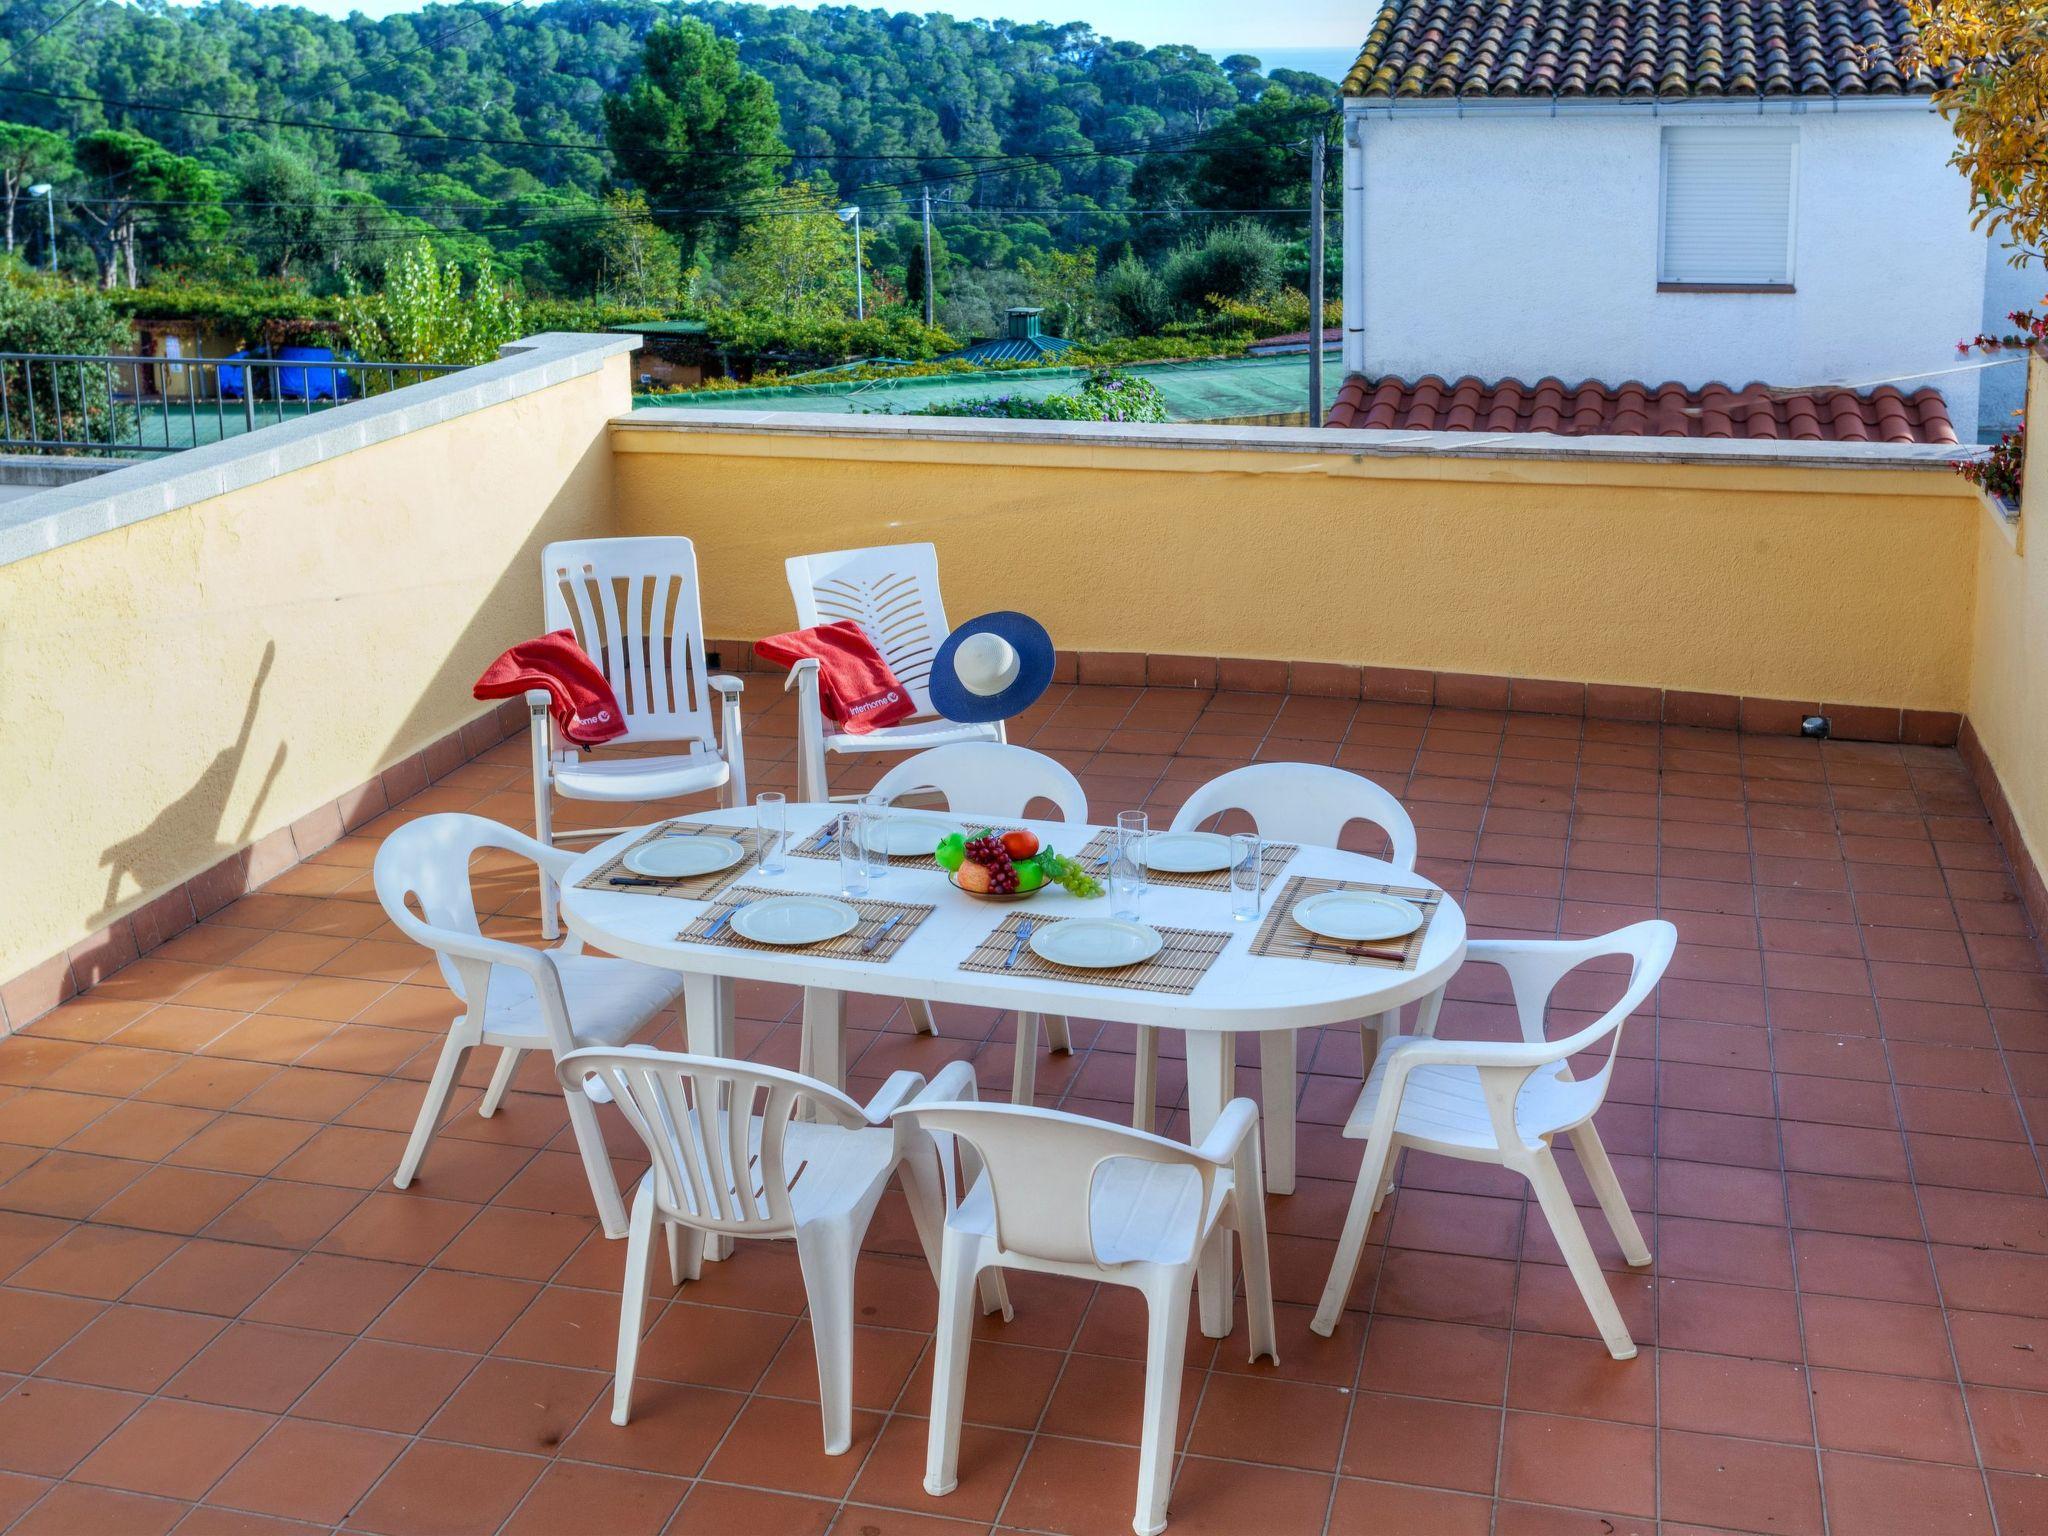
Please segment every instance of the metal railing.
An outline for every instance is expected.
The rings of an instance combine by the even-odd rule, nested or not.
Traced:
[[[302,349],[319,355],[206,358],[0,352],[0,450],[77,454],[145,455],[177,452],[456,371],[466,365],[391,363],[332,357],[321,349]]]

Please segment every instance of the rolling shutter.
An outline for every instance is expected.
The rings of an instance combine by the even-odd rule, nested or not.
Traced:
[[[1796,137],[1792,132],[1710,128],[1666,128],[1663,133],[1662,217],[1659,282],[1769,286],[1791,283]]]

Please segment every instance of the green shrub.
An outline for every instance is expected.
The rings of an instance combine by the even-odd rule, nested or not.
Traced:
[[[429,243],[423,240],[389,264],[384,288],[376,294],[351,296],[343,305],[343,322],[349,350],[366,360],[439,364],[478,364],[495,360],[501,347],[523,334],[521,309],[485,274],[467,297],[463,294],[461,269],[455,262],[439,263]]]
[[[1101,279],[1101,302],[1107,318],[1120,330],[1132,337],[1156,336],[1173,318],[1172,302],[1161,275],[1133,254],[1127,254]]]
[[[42,354],[131,355],[132,339],[128,324],[98,289],[16,271],[0,281],[0,351]],[[104,443],[123,436],[131,414],[111,401],[104,369],[0,363],[0,389],[16,432],[26,435],[32,418],[40,435]],[[30,390],[35,392],[31,417]]]
[[[1111,370],[1094,372],[1078,390],[1040,398],[1008,395],[940,402],[904,414],[924,416],[1160,423],[1169,420],[1160,391],[1150,382]]]
[[[1168,256],[1162,275],[1166,294],[1179,312],[1190,315],[1216,309],[1219,301],[1252,299],[1274,293],[1280,286],[1285,260],[1285,247],[1277,235],[1262,225],[1247,219],[1226,224],[1211,232],[1201,244],[1183,244]]]

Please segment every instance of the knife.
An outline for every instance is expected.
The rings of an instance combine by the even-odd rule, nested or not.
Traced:
[[[613,877],[608,880],[609,885],[615,887],[644,887],[667,888],[681,882],[682,876],[673,879],[653,877]]]
[[[868,937],[861,945],[859,953],[868,954],[877,948],[901,919],[903,914],[899,912],[890,916],[877,931]]]
[[[736,908],[728,908],[719,914],[702,936],[705,940],[716,936],[727,922]]]
[[[1385,950],[1330,944],[1295,941],[1290,946],[1296,949],[1338,953],[1353,957],[1397,961],[1405,958],[1405,950]]]

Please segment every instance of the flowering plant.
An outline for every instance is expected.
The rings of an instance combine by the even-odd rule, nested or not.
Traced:
[[[2025,423],[2023,415],[1981,459],[1956,462],[1954,467],[1965,479],[1989,495],[2018,503],[2022,491],[2025,448]],[[2003,335],[1984,333],[1957,343],[1959,353],[1979,352],[1992,354],[2009,351],[2029,351],[2048,343],[2048,296],[2044,296],[2040,310],[2014,310],[2006,317],[2015,329]]]

